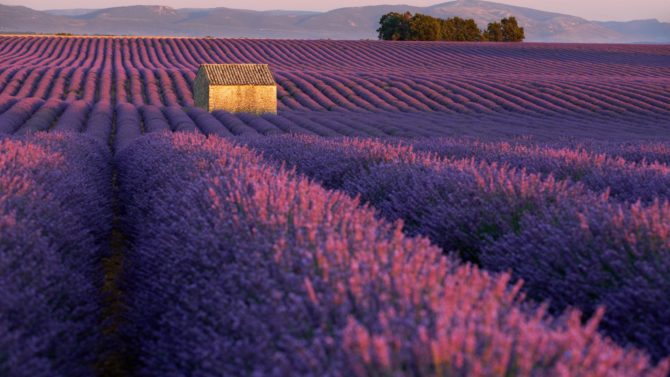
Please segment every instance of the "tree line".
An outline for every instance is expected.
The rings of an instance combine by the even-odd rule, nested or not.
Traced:
[[[384,40],[417,41],[482,41],[505,42],[522,42],[525,38],[524,28],[519,26],[515,17],[504,18],[497,22],[490,22],[485,30],[480,30],[474,19],[465,19],[457,17],[442,19],[418,13],[413,15],[409,12],[402,13],[392,12],[382,16],[380,20],[380,26],[377,30],[379,39]]]

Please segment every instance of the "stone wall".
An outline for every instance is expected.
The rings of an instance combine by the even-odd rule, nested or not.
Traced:
[[[264,114],[266,113],[277,114],[277,90],[276,86],[260,86],[244,85],[242,86],[210,86],[208,102],[209,106],[208,111],[223,110],[233,113],[241,112],[257,114]]]

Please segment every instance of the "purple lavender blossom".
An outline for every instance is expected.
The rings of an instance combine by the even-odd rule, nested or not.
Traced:
[[[296,169],[330,188],[341,189],[372,205],[382,217],[390,220],[403,219],[407,233],[427,236],[446,252],[457,252],[459,256],[494,271],[512,271],[514,277],[526,280],[532,298],[550,301],[552,311],[561,311],[567,306],[574,306],[593,314],[601,304],[607,308],[602,329],[623,344],[631,343],[647,349],[656,359],[670,355],[670,328],[667,324],[670,302],[661,298],[670,290],[670,259],[666,252],[670,247],[670,206],[666,198],[660,197],[650,204],[612,202],[606,193],[592,193],[583,185],[530,173],[494,163],[479,162],[474,159],[447,159],[413,151],[412,145],[353,139],[329,140],[306,136],[240,140],[269,157]],[[608,165],[604,159],[586,159],[582,164],[587,175],[601,174],[607,180],[608,171],[599,167]],[[615,161],[608,166],[610,175],[637,174],[633,168]]]
[[[117,155],[122,201],[126,204],[125,229],[132,239],[123,276],[128,312],[123,332],[138,360],[138,375],[189,375],[212,376],[224,374],[275,375],[474,375],[546,375],[565,373],[572,375],[665,375],[668,371],[668,360],[653,370],[644,354],[618,347],[595,332],[603,311],[599,311],[583,326],[578,312],[572,310],[555,319],[545,316],[546,307],[525,303],[519,293],[522,283],[510,284],[509,274],[490,274],[445,256],[425,239],[404,237],[401,225],[375,219],[375,212],[340,192],[328,191],[290,171],[267,164],[254,152],[214,136],[207,138],[194,133],[150,134],[138,139]]]
[[[102,275],[99,269],[100,261],[111,226],[110,157],[106,147],[90,137],[72,133],[38,133],[31,136],[0,139],[0,272],[0,373],[4,376],[94,376],[92,367],[100,353],[101,294]]]

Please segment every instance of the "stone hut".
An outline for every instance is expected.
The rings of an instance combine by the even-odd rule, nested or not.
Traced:
[[[202,64],[199,68],[194,84],[194,97],[195,105],[208,111],[223,110],[233,113],[251,113],[260,115],[266,113],[277,114],[277,85],[267,64]]]

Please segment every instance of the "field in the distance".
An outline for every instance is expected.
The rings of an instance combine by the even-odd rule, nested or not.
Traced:
[[[670,54],[670,46],[246,40],[170,38],[58,37],[0,36],[0,375],[5,376],[441,376],[667,376],[670,371]],[[279,114],[257,116],[194,108],[192,86],[199,63],[269,63],[278,84]]]
[[[391,43],[338,41],[297,41],[131,38],[2,37],[0,41],[0,111],[4,112],[0,132],[11,133],[59,127],[58,121],[64,113],[79,121],[67,127],[107,137],[112,129],[108,121],[89,123],[90,119],[111,118],[111,112],[138,120],[123,125],[131,135],[167,127],[173,130],[195,128],[207,133],[308,133],[320,135],[399,136],[475,135],[485,137],[533,134],[541,138],[561,136],[574,137],[585,136],[618,140],[634,138],[666,138],[670,136],[670,52],[669,46],[526,44]],[[237,63],[241,62],[269,63],[278,83],[279,116],[259,120],[214,113],[216,120],[193,112],[192,85],[198,65],[202,63]],[[168,122],[154,122],[156,117]]]

